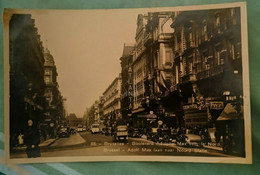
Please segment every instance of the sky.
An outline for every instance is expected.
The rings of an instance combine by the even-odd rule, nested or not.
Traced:
[[[65,105],[67,113],[75,113],[78,117],[82,117],[87,107],[92,105],[119,74],[121,70],[119,59],[122,55],[124,43],[135,43],[135,37],[137,18],[138,14],[143,14],[149,11],[158,11],[158,9],[140,9],[124,10],[119,10],[40,10],[32,12],[32,18],[35,19],[35,24],[41,37],[44,47],[48,49],[53,56],[57,68],[59,89],[66,100]]]

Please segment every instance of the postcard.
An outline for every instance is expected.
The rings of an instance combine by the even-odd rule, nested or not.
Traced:
[[[15,163],[65,162],[87,161],[138,161],[236,163],[248,164],[252,163],[250,104],[246,2],[193,6],[134,9],[70,10],[5,9],[3,16],[4,24],[5,119],[5,142],[6,160]]]

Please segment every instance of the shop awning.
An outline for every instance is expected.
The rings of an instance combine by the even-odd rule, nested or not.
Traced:
[[[136,113],[144,111],[144,108],[138,108],[140,109],[136,109],[132,111],[133,114]]]
[[[228,103],[225,107],[224,109],[218,118],[217,121],[223,121],[230,120],[234,120],[238,119],[239,115],[237,111],[234,106],[230,103]]]

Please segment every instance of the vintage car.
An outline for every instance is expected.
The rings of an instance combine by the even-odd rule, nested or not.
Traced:
[[[112,134],[112,127],[106,127],[105,134],[107,136],[111,136]]]
[[[63,137],[69,137],[70,136],[70,132],[68,127],[64,127],[60,128],[58,133],[60,134],[58,134],[60,138]]]
[[[125,125],[119,125],[115,127],[112,138],[113,140],[113,142],[120,141],[122,141],[127,142],[128,140],[128,127]]]
[[[77,132],[82,132],[83,130],[83,126],[79,124],[77,128]]]
[[[177,145],[182,146],[202,146],[202,140],[200,135],[192,134],[182,134],[178,136],[177,135],[176,142],[177,140]]]
[[[141,138],[142,135],[141,130],[142,129],[137,128],[133,128],[132,130],[131,137],[136,138]]]
[[[150,128],[147,133],[147,140],[149,140],[157,142],[158,140],[157,129],[159,128],[154,127],[156,128]]]

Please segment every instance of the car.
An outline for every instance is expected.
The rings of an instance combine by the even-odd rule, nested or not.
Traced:
[[[112,138],[113,142],[120,141],[122,141],[127,142],[128,140],[128,129],[127,125],[120,125],[116,126],[115,130],[114,130]]]
[[[200,135],[192,134],[182,134],[178,136],[177,135],[176,142],[177,140],[177,145],[184,146],[200,146],[198,147],[202,146],[202,140]]]
[[[82,132],[83,131],[83,127],[82,126],[78,126],[77,131],[78,132]]]
[[[103,135],[107,134],[106,133],[107,128],[106,127],[102,127],[104,128],[101,128],[101,134]]]
[[[59,136],[60,138],[65,137],[69,137],[70,136],[70,132],[68,128],[67,127],[63,127],[61,128],[60,128],[59,132]]]
[[[105,135],[107,136],[111,136],[112,134],[112,127],[106,127]]]
[[[86,131],[86,127],[84,126],[82,129],[83,132]]]
[[[159,128],[150,128],[147,133],[147,140],[150,140],[156,142],[159,140],[157,133],[157,129]]]
[[[132,131],[131,136],[134,138],[141,138],[142,134],[141,133],[141,129],[137,128],[133,128]]]

